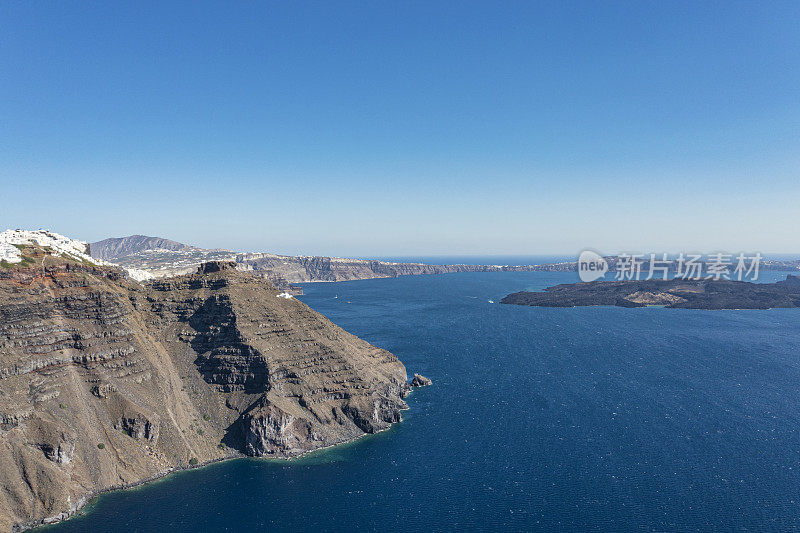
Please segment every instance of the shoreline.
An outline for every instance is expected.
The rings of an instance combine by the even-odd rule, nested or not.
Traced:
[[[11,531],[16,533],[35,529],[40,527],[54,525],[68,520],[76,516],[83,509],[99,497],[105,494],[137,488],[168,477],[172,474],[198,469],[218,463],[248,457],[244,454],[213,459],[193,466],[183,467],[175,466],[135,482],[113,486],[90,493],[79,500],[74,507],[57,515],[23,523],[14,524]]]
[[[93,492],[83,497],[70,509],[53,516],[22,523],[14,524],[11,529],[11,533],[20,533],[47,526],[55,525],[70,520],[76,516],[84,509],[98,498],[106,494],[123,491],[145,486],[156,481],[163,480],[174,474],[201,469],[216,464],[239,459],[250,459],[262,461],[287,462],[296,461],[317,453],[354,443],[364,438],[385,433],[404,421],[402,419],[386,428],[374,433],[366,433],[344,441],[304,452],[297,455],[286,457],[255,457],[239,453],[234,455],[213,459],[194,465],[190,465],[186,467],[175,466],[135,482],[121,485],[117,485]],[[411,409],[407,408],[401,411]]]

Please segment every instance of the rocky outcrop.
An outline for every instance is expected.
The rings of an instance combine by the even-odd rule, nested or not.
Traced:
[[[419,374],[415,373],[413,378],[410,384],[411,387],[416,388],[425,386],[429,386],[433,383],[430,379]]]
[[[241,430],[244,435],[246,453],[255,456],[296,455],[316,448],[323,439],[314,432],[310,423],[306,420],[287,413],[276,406],[263,399],[252,406],[240,419]]]
[[[129,280],[117,269],[80,264],[63,258],[47,257],[42,250],[31,264],[0,270],[0,530],[67,517],[97,492],[141,482],[174,470],[238,455],[290,457],[383,430],[399,420],[408,386],[405,368],[395,356],[342,330],[295,298],[277,298],[279,291],[265,279],[236,270],[228,263],[207,264],[194,273],[141,285]]]
[[[157,441],[159,422],[152,422],[142,414],[137,414],[132,416],[123,416],[120,421],[117,427],[134,439],[145,439],[149,441]]]
[[[36,430],[36,432],[39,437],[38,442],[33,443],[37,448],[41,450],[44,456],[49,460],[60,465],[68,465],[73,461],[76,440],[76,436],[72,431],[59,429],[55,424],[49,424],[49,427],[43,427],[45,424],[40,423]]]
[[[210,261],[204,263],[199,266],[197,272],[200,274],[206,274],[223,271],[224,270],[235,270],[237,266],[235,262],[231,261]]]

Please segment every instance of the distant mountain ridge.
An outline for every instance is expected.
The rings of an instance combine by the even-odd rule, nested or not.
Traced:
[[[393,277],[405,275],[439,274],[457,272],[486,272],[538,270],[538,266],[478,265],[432,265],[420,263],[403,263],[384,261],[317,256],[290,256],[267,253],[239,253],[222,249],[209,250],[158,237],[134,236],[109,239],[90,244],[91,256],[113,262],[125,268],[148,272],[148,277],[157,278],[168,277],[193,272],[200,264],[210,261],[236,261],[238,270],[249,271],[267,279],[279,288],[301,292],[301,288],[290,285],[294,283],[320,281],[330,282]]]
[[[239,270],[252,272],[271,281],[276,287],[300,295],[303,290],[291,284],[307,282],[332,282],[404,276],[461,272],[535,271],[577,272],[577,261],[531,265],[426,264],[417,262],[404,263],[387,261],[317,256],[289,256],[270,253],[240,253],[223,249],[204,249],[163,238],[134,235],[127,237],[107,239],[89,245],[92,257],[112,262],[131,271],[144,273],[146,277],[141,276],[136,279],[162,278],[194,272],[200,264],[210,261],[235,261]],[[762,259],[760,269],[765,270],[800,270],[800,260],[772,260]],[[621,256],[604,257],[612,271],[618,267]],[[668,264],[670,271],[675,272],[678,263],[673,259]],[[649,261],[644,260],[640,269],[646,273],[649,268]]]
[[[130,271],[134,271],[139,274],[136,279],[142,281],[149,279],[187,274],[195,271],[200,264],[211,261],[234,261],[235,253],[229,250],[215,249],[204,249],[164,238],[141,235],[133,235],[128,237],[111,238],[89,244],[90,255],[94,258],[114,263]]]
[[[104,239],[90,244],[90,252],[92,257],[108,261],[143,251],[160,249],[164,250],[181,251],[185,250],[196,249],[195,247],[171,240],[163,238],[140,235],[133,235],[125,237]]]

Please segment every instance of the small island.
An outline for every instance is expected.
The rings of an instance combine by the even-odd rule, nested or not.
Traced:
[[[800,307],[800,276],[788,275],[786,280],[773,283],[758,283],[724,280],[687,280],[683,279],[659,280],[596,281],[585,283],[563,284],[551,287],[539,292],[520,292],[509,294],[500,301],[504,304],[526,305],[548,307],[601,306],[636,307],[659,306],[671,308],[700,309],[760,309]]]

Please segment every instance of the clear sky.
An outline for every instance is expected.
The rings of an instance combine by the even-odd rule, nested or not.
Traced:
[[[137,233],[162,236],[202,246],[297,253],[345,255],[573,253],[588,246],[599,250],[800,252],[800,2],[646,2],[376,1],[356,2],[0,2],[0,227],[45,228],[88,241]]]

